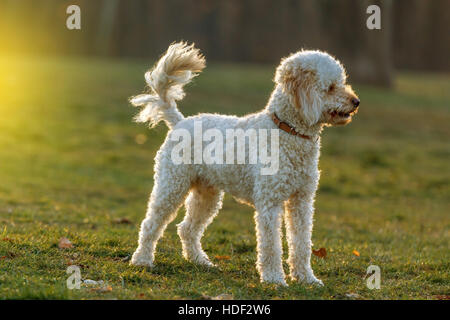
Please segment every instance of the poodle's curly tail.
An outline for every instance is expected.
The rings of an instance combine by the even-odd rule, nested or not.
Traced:
[[[171,44],[166,52],[152,69],[145,73],[145,79],[150,89],[150,93],[135,96],[130,99],[131,105],[143,107],[140,112],[135,118],[136,122],[148,122],[151,128],[162,120],[171,128],[184,118],[177,108],[176,100],[181,100],[185,95],[183,87],[202,71],[205,66],[205,58],[193,44],[188,45],[185,41]]]

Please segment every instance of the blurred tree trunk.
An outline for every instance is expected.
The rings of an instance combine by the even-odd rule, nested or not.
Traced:
[[[432,59],[428,59],[429,65],[430,68],[438,71],[450,70],[450,29],[449,25],[450,21],[450,1],[446,0],[436,0],[434,1],[430,1],[430,24],[427,30],[429,36],[425,38],[429,41],[425,47],[424,57],[435,57]]]
[[[117,12],[119,5],[119,0],[103,0],[101,5],[100,14],[96,39],[95,43],[96,47],[96,52],[103,55],[110,54],[112,49],[112,45],[114,33],[114,27],[116,23]]]
[[[321,47],[327,40],[329,36],[326,32],[321,32],[321,26],[322,16],[320,10],[320,2],[313,0],[306,0],[297,2],[298,6],[297,12],[298,12],[297,18],[294,22],[294,25],[298,23],[300,24],[299,36],[302,40],[302,47],[306,47],[313,48]]]
[[[365,62],[372,65],[370,72],[362,72],[361,79],[373,84],[385,86],[389,87],[393,85],[392,76],[393,72],[392,67],[392,15],[392,0],[371,0],[369,1],[365,1],[366,6],[362,8],[365,13],[365,8],[371,4],[377,4],[381,9],[381,29],[370,30],[365,28],[367,42],[366,53],[368,61]],[[366,15],[367,20],[368,15]]]
[[[220,1],[218,11],[219,12],[218,19],[218,31],[217,38],[221,40],[219,42],[220,48],[218,54],[218,59],[225,60],[238,60],[239,56],[235,49],[238,44],[242,27],[241,23],[242,19],[242,7],[239,3],[240,0],[229,0],[227,1]]]

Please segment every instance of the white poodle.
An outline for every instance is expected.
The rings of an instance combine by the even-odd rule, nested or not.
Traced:
[[[262,281],[286,285],[282,261],[281,223],[283,216],[286,227],[289,256],[290,276],[293,280],[322,285],[322,281],[316,278],[311,267],[310,259],[312,247],[313,203],[319,180],[318,164],[320,148],[320,134],[324,126],[348,124],[359,106],[359,100],[346,81],[345,67],[327,53],[316,51],[300,51],[282,60],[275,73],[275,87],[265,108],[259,112],[242,117],[208,114],[201,114],[186,118],[177,109],[176,101],[184,97],[183,87],[205,67],[205,59],[193,45],[174,42],[153,69],[144,75],[151,93],[139,95],[131,99],[132,105],[144,107],[137,117],[137,122],[148,122],[153,126],[163,119],[170,129],[166,139],[156,156],[154,186],[149,200],[147,214],[141,225],[138,247],[132,257],[130,264],[153,267],[156,244],[166,227],[175,217],[178,209],[184,201],[186,208],[186,217],[178,226],[178,233],[181,239],[184,257],[193,262],[209,266],[213,265],[201,245],[202,234],[221,208],[224,192],[229,192],[238,200],[254,207],[257,239],[257,267]],[[195,141],[196,124],[201,123],[203,130],[213,129],[214,136],[225,136],[229,130],[267,130],[277,143],[269,145],[270,153],[278,155],[275,173],[264,174],[261,170],[266,164],[249,160],[249,154],[255,147],[248,138],[238,151],[246,152],[244,164],[198,161],[194,156],[213,136]],[[173,160],[174,156],[179,154],[180,137],[184,137],[185,132],[195,137],[187,142],[194,152],[185,152],[183,164]],[[214,140],[215,156],[219,155],[223,146]],[[234,151],[234,144],[230,150]]]

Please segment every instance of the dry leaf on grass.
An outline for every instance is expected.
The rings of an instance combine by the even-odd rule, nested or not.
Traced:
[[[65,237],[61,237],[63,238],[60,238],[58,245],[59,248],[62,249],[73,248],[73,245],[70,240]]]
[[[132,223],[128,218],[122,217],[124,218],[118,218],[113,220],[113,223],[118,224],[130,224]]]
[[[7,259],[11,259],[16,257],[16,254],[12,252],[7,252],[7,254],[5,255],[0,257],[0,260]]]
[[[75,264],[74,260],[70,259],[68,260],[66,260],[66,265],[71,266],[71,265],[75,265]]]
[[[226,255],[221,255],[223,256],[218,255],[214,257],[216,258],[214,259],[221,260],[230,260],[231,258],[230,256]]]
[[[321,258],[325,258],[327,256],[327,252],[325,248],[321,248],[317,250],[312,250],[312,253],[317,256]]]
[[[360,253],[356,250],[354,250],[352,251],[353,255],[354,255],[358,257],[360,256]]]

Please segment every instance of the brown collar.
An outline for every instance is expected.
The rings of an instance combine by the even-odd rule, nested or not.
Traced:
[[[287,123],[280,120],[275,113],[272,113],[272,118],[273,122],[277,125],[278,128],[292,135],[302,137],[302,138],[310,140],[311,138],[311,136],[306,135],[296,132],[296,130],[291,126]]]

